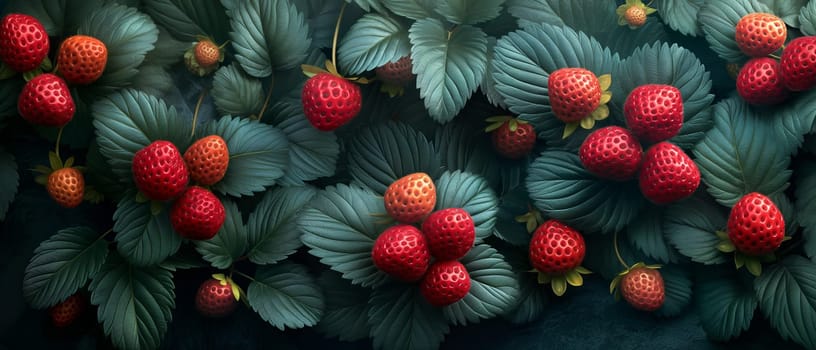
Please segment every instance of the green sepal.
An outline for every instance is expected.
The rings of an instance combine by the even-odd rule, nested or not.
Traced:
[[[40,75],[43,73],[42,69],[38,67],[32,70],[23,73],[23,77],[26,82],[27,82]]]
[[[83,200],[89,202],[93,204],[98,204],[102,202],[105,198],[103,194],[95,189],[92,185],[87,185],[84,192]]]
[[[557,296],[562,296],[566,293],[567,287],[567,280],[565,276],[553,276],[551,279],[551,285],[553,293]]]
[[[745,258],[745,266],[750,273],[756,277],[760,276],[762,272],[762,266],[761,261],[757,258],[755,257]]]
[[[54,152],[52,150],[48,155],[50,165],[52,170],[57,170],[63,168],[63,163],[59,156]]]
[[[539,211],[533,207],[528,205],[529,211],[526,213],[515,217],[515,221],[519,223],[524,223],[526,227],[527,233],[533,233],[539,225],[539,223],[544,221],[543,217]]]
[[[501,127],[505,122],[511,122],[511,131],[515,131],[518,125],[518,121],[515,122],[515,128],[512,121],[517,119],[510,116],[492,116],[485,119],[486,122],[491,123],[485,128],[485,132],[489,133]]]
[[[577,130],[580,123],[581,122],[575,122],[573,123],[567,123],[565,126],[564,131],[562,135],[562,139],[565,139],[570,136]]]
[[[54,69],[54,65],[48,56],[46,56],[39,66],[40,70],[44,72],[52,71]]]
[[[729,240],[730,241],[722,241],[717,245],[717,249],[722,252],[725,253],[731,253],[736,251],[736,248],[733,243]]]
[[[579,272],[574,269],[569,271],[564,275],[564,276],[568,284],[575,287],[579,287],[583,285],[583,278]]]
[[[52,169],[43,165],[38,165],[31,169],[31,171],[41,174],[47,175],[51,173],[52,171]]]
[[[158,201],[151,201],[150,210],[152,215],[155,216],[160,214],[164,209],[164,205],[162,202]]]
[[[64,168],[70,168],[74,165],[75,159],[73,156],[71,156],[64,162],[63,167]]]
[[[552,280],[552,276],[539,272],[538,272],[537,276],[537,280],[539,284],[547,284],[551,282]]]
[[[42,174],[35,177],[35,181],[36,183],[44,186],[47,185],[49,176],[45,174]]]
[[[142,192],[140,191],[136,194],[135,201],[138,203],[145,203],[151,200]]]

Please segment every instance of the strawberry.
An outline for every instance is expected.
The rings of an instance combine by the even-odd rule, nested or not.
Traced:
[[[455,303],[465,297],[469,292],[471,285],[471,278],[464,265],[456,260],[451,261],[439,261],[432,264],[422,281],[420,287],[421,293],[430,304],[434,306],[441,307]]]
[[[625,10],[623,17],[626,22],[630,28],[635,28],[643,26],[647,20],[647,15],[646,11],[642,8],[638,6],[630,6]]]
[[[548,92],[550,104],[553,112],[556,117],[562,121],[569,123],[578,122],[598,108],[600,104],[602,91],[599,79],[589,70],[582,68],[561,68],[551,73],[548,80]]]
[[[425,236],[416,227],[409,225],[397,225],[388,228],[379,235],[374,244],[372,251],[372,259],[375,266],[384,272],[399,280],[407,282],[413,282],[422,278],[428,268],[430,260],[430,254]]]
[[[132,170],[136,186],[146,197],[152,200],[163,201],[172,199],[180,195],[187,187],[189,178],[188,171],[183,158],[175,145],[168,141],[158,140],[136,152],[133,159]]]
[[[217,135],[211,135],[200,139],[191,145],[185,152],[183,156],[187,167],[189,169],[192,180],[203,186],[210,186],[220,181],[224,176],[227,170],[229,162],[229,153],[226,141],[221,137]]]
[[[667,140],[677,135],[683,124],[684,111],[681,93],[675,86],[660,84],[646,84],[634,88],[627,97],[624,104],[624,114],[627,126],[639,140],[649,143],[654,143]]]
[[[639,186],[644,196],[655,204],[665,204],[677,201],[691,196],[699,186],[701,180],[699,169],[689,156],[679,147],[669,142],[665,141],[653,145],[646,151],[639,175]]]
[[[33,70],[38,67],[47,56],[50,48],[50,43],[48,34],[40,21],[33,17],[25,14],[12,13],[5,16],[0,23],[0,60],[13,70],[19,72],[27,72]]]
[[[334,130],[347,123],[351,120],[360,112],[362,105],[361,91],[359,86],[343,78],[327,73],[320,73],[307,80],[302,90],[302,101],[304,113],[311,124],[317,129],[323,131],[329,131]]]
[[[783,215],[776,205],[766,196],[757,192],[753,192],[742,196],[731,209],[727,223],[728,236],[738,251],[751,256],[765,255],[774,252],[783,242],[785,235],[785,223]]]
[[[448,208],[433,212],[422,222],[422,233],[425,234],[431,254],[438,260],[456,260],[461,258],[473,247],[475,239],[475,227],[473,219],[468,212],[460,208]]]
[[[491,132],[492,143],[497,152],[504,157],[510,159],[519,159],[525,156],[534,148],[537,137],[533,126],[528,123],[516,120],[515,122],[511,121],[506,122]]]
[[[58,328],[62,328],[72,325],[82,314],[87,306],[87,301],[81,294],[77,293],[72,295],[65,300],[53,306],[49,310],[49,314],[51,318],[53,325]]]
[[[106,45],[98,39],[90,36],[82,35],[74,35],[65,39],[61,44],[59,48],[57,62],[57,70],[68,83],[82,85],[90,84],[100,78],[104,71],[107,63],[108,55],[108,51]]]
[[[801,91],[810,89],[816,86],[816,36],[806,36],[794,39],[789,42],[782,53],[780,61],[782,79],[788,90],[795,91]]]
[[[375,71],[377,78],[387,84],[398,86],[404,86],[415,79],[415,77],[412,72],[412,60],[410,56],[404,56],[394,62],[389,62],[375,69]]]
[[[549,275],[562,275],[580,266],[585,256],[586,250],[585,242],[582,235],[574,229],[555,219],[550,219],[541,224],[533,234],[529,246],[529,259],[533,267],[540,272]]]
[[[636,309],[644,311],[654,311],[662,307],[665,300],[665,288],[664,281],[659,271],[656,269],[645,266],[637,266],[628,271],[620,280],[620,291],[622,296],[630,305]]]
[[[417,222],[424,218],[433,211],[436,203],[436,188],[430,176],[425,173],[420,172],[407,175],[393,182],[386,190],[384,197],[384,203],[387,213],[394,219],[399,222],[408,224]]]
[[[224,59],[223,48],[217,45],[210,38],[200,38],[199,41],[195,42],[189,50],[184,54],[185,64],[189,71],[202,77],[217,70],[220,64]]]
[[[222,281],[213,278],[205,281],[201,284],[196,294],[195,303],[196,310],[203,316],[216,318],[225,316],[233,312],[236,308],[238,304],[233,293],[231,285],[226,280]]]
[[[53,74],[48,73],[38,75],[26,83],[18,99],[18,110],[21,116],[30,123],[43,126],[62,127],[72,120],[76,110],[76,106],[66,83],[59,77]]]
[[[589,135],[580,146],[579,155],[582,164],[589,172],[601,178],[617,181],[625,181],[633,178],[639,169],[643,154],[642,148],[636,137],[627,129],[617,126],[608,126],[596,130]]]
[[[776,51],[784,45],[787,34],[787,29],[783,20],[775,15],[768,13],[749,13],[741,18],[736,25],[735,41],[742,52],[751,57],[764,57]]]
[[[184,238],[194,240],[205,240],[213,238],[218,232],[224,223],[226,216],[225,208],[219,198],[210,191],[197,186],[190,186],[176,201],[171,208],[170,217],[172,226],[177,233]]]
[[[738,93],[747,103],[755,105],[769,105],[778,103],[784,101],[788,95],[783,78],[782,68],[779,62],[774,59],[765,57],[751,59],[743,65],[737,77],[736,85],[736,89]]]
[[[76,168],[70,167],[66,167],[54,171],[48,176],[48,180],[46,188],[52,199],[59,205],[66,208],[73,208],[78,206],[83,201],[85,188],[85,183],[83,174]]]

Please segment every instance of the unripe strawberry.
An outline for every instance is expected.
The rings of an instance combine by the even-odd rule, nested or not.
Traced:
[[[84,197],[85,183],[83,174],[76,168],[69,167],[55,170],[48,177],[48,182],[46,187],[47,191],[53,200],[59,205],[66,208],[73,208],[78,206],[82,202]]]
[[[197,75],[202,77],[211,73],[218,69],[219,65],[224,59],[223,48],[215,44],[211,39],[205,38],[200,38],[200,40],[194,43],[192,47],[186,52],[184,56],[185,64],[189,71]]]
[[[210,135],[198,140],[187,149],[184,154],[184,159],[193,181],[203,186],[210,186],[220,181],[226,173],[229,162],[229,153],[226,141],[221,137],[217,135]]]
[[[430,176],[425,173],[420,172],[407,175],[393,182],[386,190],[384,197],[384,202],[385,208],[388,214],[397,221],[401,223],[413,223],[421,220],[433,211],[436,203],[436,188]]]
[[[93,83],[101,77],[105,69],[108,58],[108,51],[106,45],[98,39],[90,36],[82,35],[74,35],[64,40],[60,46],[57,61],[57,69],[59,73],[68,83],[82,85]]]
[[[654,311],[660,308],[664,304],[665,298],[665,287],[663,278],[658,270],[646,267],[635,267],[622,277],[620,284],[620,291],[622,296],[630,305],[636,309],[644,311]]]

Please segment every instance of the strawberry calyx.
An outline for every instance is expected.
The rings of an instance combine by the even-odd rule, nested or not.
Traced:
[[[485,132],[489,133],[499,128],[506,123],[509,123],[508,127],[510,131],[515,132],[517,129],[519,124],[528,124],[528,122],[520,119],[509,116],[503,115],[505,116],[492,116],[485,119],[486,122],[491,123],[485,128]]]
[[[524,214],[517,216],[514,218],[516,222],[525,224],[527,232],[532,234],[536,229],[544,220],[542,215],[540,211],[528,204],[528,211]]]
[[[232,291],[232,294],[236,301],[241,301],[241,296],[245,294],[241,287],[229,276],[219,273],[217,274],[213,274],[210,276],[214,279],[219,281],[221,285],[229,285]]]
[[[317,66],[302,64],[301,69],[304,74],[305,75],[310,78],[322,73],[327,73],[346,80],[357,83],[362,84],[368,84],[372,82],[372,80],[364,77],[346,77],[339,73],[337,69],[335,64],[330,60],[326,60],[325,69]]]
[[[627,26],[631,29],[636,29],[645,24],[647,16],[657,12],[657,9],[649,7],[640,0],[626,0],[625,3],[617,7],[616,12],[618,19],[618,25],[623,26]]]
[[[662,266],[658,264],[648,265],[643,262],[638,262],[622,271],[610,282],[610,286],[609,288],[610,294],[614,294],[615,301],[619,301],[621,298],[621,294],[619,286],[623,278],[631,272],[636,269],[643,268],[656,270],[661,268]]]
[[[597,77],[600,85],[601,95],[598,107],[596,109],[579,121],[570,123],[566,123],[565,128],[562,135],[562,139],[565,139],[571,135],[580,127],[587,130],[592,129],[595,125],[596,121],[600,121],[605,119],[609,116],[610,112],[609,108],[607,104],[611,100],[612,94],[609,90],[612,80],[611,74],[605,74]]]
[[[35,182],[42,185],[46,185],[48,181],[48,176],[55,171],[65,168],[75,168],[81,172],[84,172],[84,167],[74,166],[75,159],[74,157],[70,157],[63,162],[60,156],[53,151],[50,151],[48,156],[49,160],[49,166],[39,165],[35,166],[32,171],[39,174],[35,179]]]
[[[190,72],[202,77],[213,72],[218,68],[219,64],[223,62],[224,58],[224,49],[229,42],[229,40],[219,45],[210,37],[197,34],[195,42],[191,43],[190,47],[185,51],[183,56],[185,64]],[[218,56],[214,58],[214,62],[200,62],[197,51],[199,50],[199,45],[206,45],[208,49],[214,47],[217,49]],[[213,57],[208,57],[206,61],[213,61]]]
[[[582,275],[591,274],[592,272],[588,269],[582,266],[577,267],[569,270],[563,274],[553,275],[541,272],[535,269],[529,271],[537,273],[537,280],[539,284],[550,284],[553,292],[557,296],[562,296],[566,293],[568,286],[579,287],[583,285],[583,279]]]
[[[754,277],[759,277],[762,272],[762,263],[768,263],[776,261],[776,255],[772,253],[757,256],[753,255],[749,255],[739,251],[729,237],[727,232],[719,230],[715,232],[719,240],[716,248],[723,253],[734,253],[734,261],[737,271],[744,266]],[[784,236],[783,242],[790,240],[792,236]]]

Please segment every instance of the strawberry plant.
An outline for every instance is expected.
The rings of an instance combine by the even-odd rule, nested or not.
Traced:
[[[745,345],[760,338],[789,347],[816,348],[816,68],[816,2],[757,0],[536,0],[291,0],[201,1],[175,0],[10,0],[0,3],[0,221],[10,252],[10,293],[11,334],[31,348],[83,346],[123,349],[349,346],[391,350],[472,347],[511,347],[529,339],[495,319],[539,325],[569,325],[572,316],[584,326],[548,329],[548,346],[587,346],[585,334],[568,333],[595,323],[640,322],[656,329],[691,319],[699,339]],[[628,324],[615,338],[621,347],[662,347],[656,339],[639,338]]]

